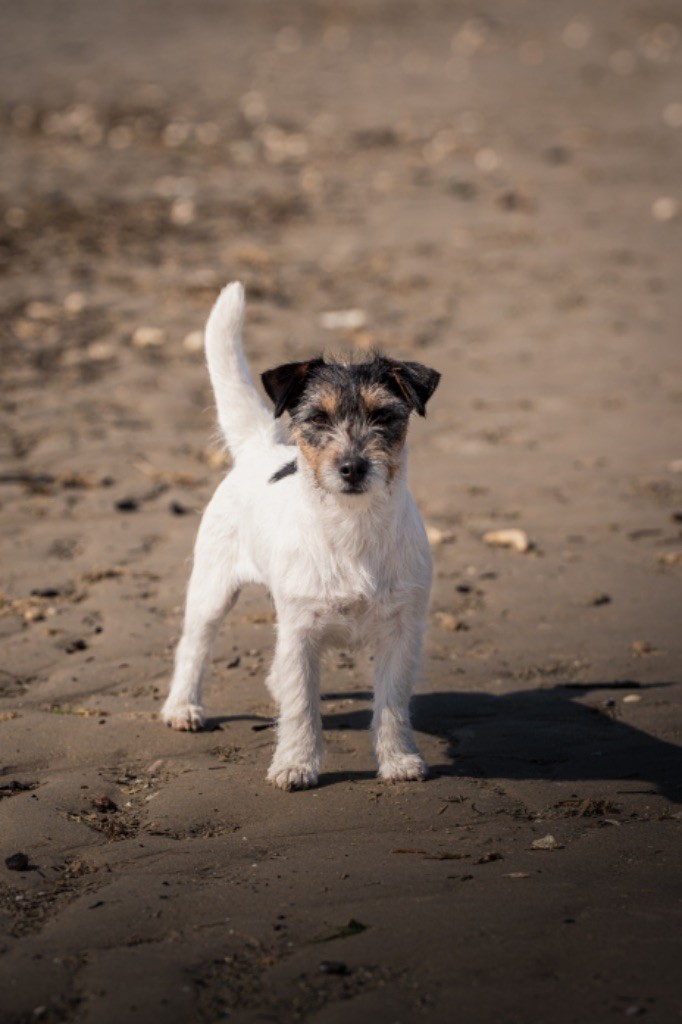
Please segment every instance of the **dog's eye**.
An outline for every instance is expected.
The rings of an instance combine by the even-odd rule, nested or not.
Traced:
[[[397,414],[392,409],[377,409],[371,413],[370,418],[371,423],[378,426],[386,426],[395,424],[399,418]]]
[[[330,425],[330,418],[328,414],[322,410],[317,410],[306,419],[308,424],[321,427]]]

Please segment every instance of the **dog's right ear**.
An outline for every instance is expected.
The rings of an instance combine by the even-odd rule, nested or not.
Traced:
[[[315,369],[323,364],[323,359],[318,358],[308,361],[289,363],[264,372],[261,376],[262,383],[266,392],[275,405],[274,414],[277,419],[285,410],[292,412],[300,400],[311,374]]]

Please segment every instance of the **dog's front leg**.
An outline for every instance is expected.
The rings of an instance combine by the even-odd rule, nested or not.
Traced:
[[[374,747],[379,767],[379,777],[386,782],[422,780],[426,777],[428,769],[415,743],[411,726],[409,704],[421,658],[423,627],[423,612],[410,610],[381,632],[375,645],[374,678],[374,706],[373,717]]]
[[[275,655],[268,682],[269,687],[279,706],[276,749],[266,778],[275,786],[287,790],[307,788],[317,784],[321,757],[321,721],[319,703],[319,653],[309,637],[309,631],[280,618]]]
[[[203,727],[202,685],[208,671],[212,643],[225,614],[236,600],[239,592],[234,567],[239,557],[234,535],[224,527],[225,512],[224,503],[214,497],[201,522],[196,541],[194,564],[189,583],[182,636],[176,650],[174,672],[169,695],[161,712],[162,719],[174,729],[196,731]]]

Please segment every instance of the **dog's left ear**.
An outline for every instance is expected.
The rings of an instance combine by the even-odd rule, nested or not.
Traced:
[[[387,384],[392,390],[406,401],[408,405],[422,417],[426,414],[426,404],[434,392],[441,377],[440,373],[417,362],[390,360],[387,372]]]
[[[299,402],[312,372],[324,362],[321,358],[307,361],[286,364],[264,372],[261,376],[262,383],[266,392],[275,405],[274,415],[277,419],[286,410],[291,412]]]

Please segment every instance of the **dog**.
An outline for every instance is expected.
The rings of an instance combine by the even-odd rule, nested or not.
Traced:
[[[283,365],[262,373],[263,388],[274,404],[274,416],[259,395],[244,358],[241,341],[244,312],[244,288],[236,281],[223,289],[209,317],[205,334],[206,356],[221,428],[235,463],[206,508],[197,535],[182,635],[176,651],[174,675],[161,718],[176,730],[199,730],[205,722],[201,691],[208,667],[212,642],[223,619],[246,582],[264,583],[273,598],[277,620],[276,650],[267,685],[279,708],[276,747],[267,778],[284,791],[312,787],[318,782],[322,750],[319,684],[321,652],[329,646],[372,648],[374,673],[373,739],[379,777],[388,782],[425,779],[428,770],[411,733],[409,702],[419,668],[432,575],[431,554],[424,527],[406,482],[406,435],[410,413],[424,414],[441,374],[418,363],[397,361],[378,354],[362,364],[317,358]],[[290,444],[285,439],[279,420],[286,411],[290,417]]]

